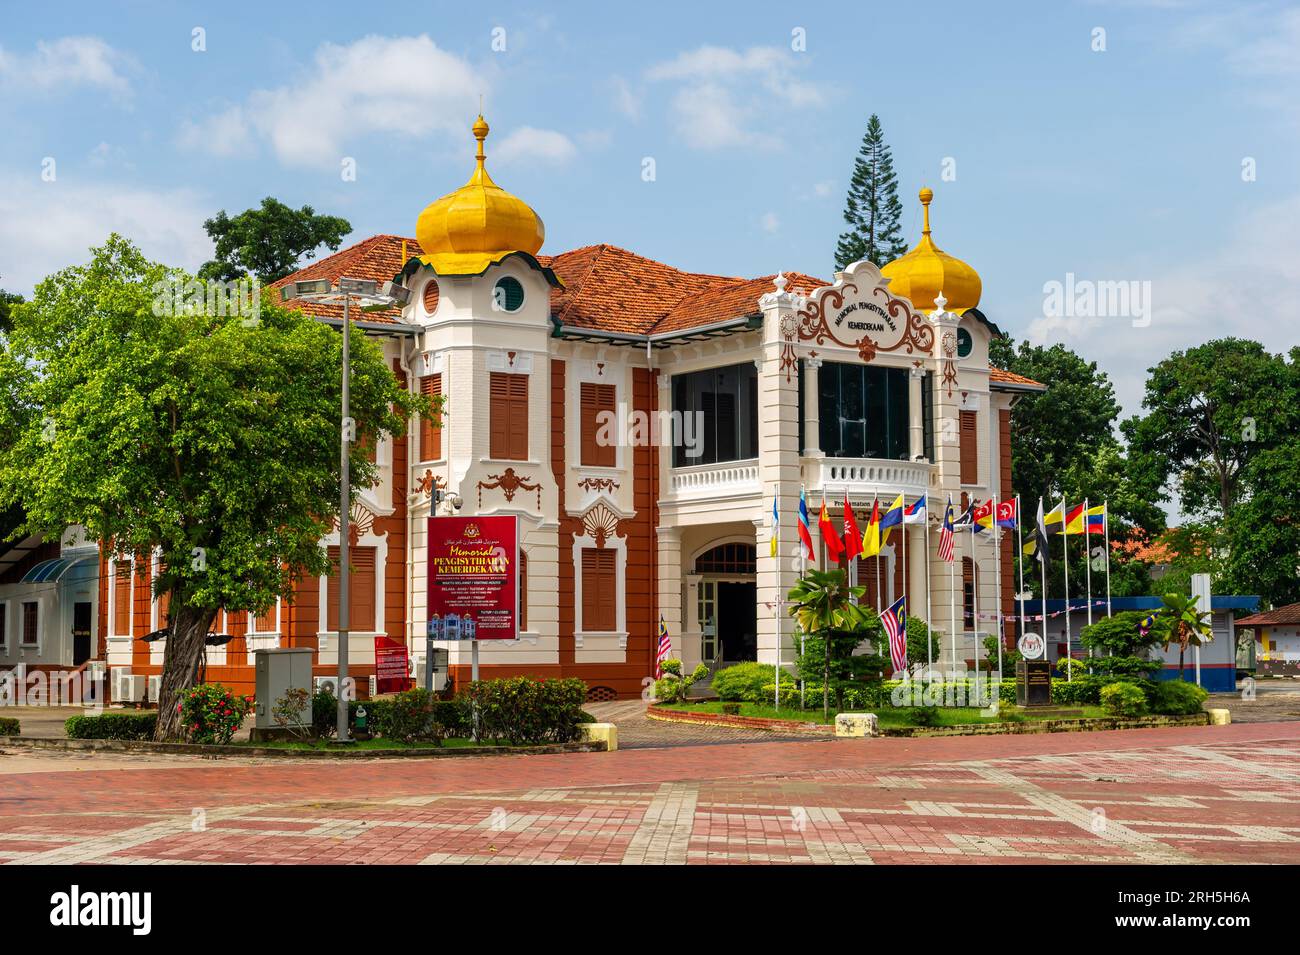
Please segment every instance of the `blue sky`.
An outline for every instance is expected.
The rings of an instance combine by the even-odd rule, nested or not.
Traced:
[[[1297,344],[1295,290],[1300,279],[1300,55],[1300,10],[1274,3],[1153,2],[1106,3],[690,4],[503,3],[123,4],[10,4],[0,23],[0,285],[23,292],[115,229],[135,239],[151,256],[194,269],[211,251],[200,222],[219,209],[239,212],[267,195],[349,218],[356,240],[377,232],[412,234],[421,207],[463,182],[471,168],[470,124],[482,94],[490,123],[489,166],[498,182],[531,202],[547,224],[547,253],[608,241],[689,270],[746,275],[794,269],[830,278],[847,179],[868,115],[879,113],[899,171],[908,242],[919,233],[918,187],[933,186],[935,239],[982,273],[986,314],[1016,337],[1066,342],[1111,373],[1128,411],[1136,410],[1144,368],[1170,351],[1228,333],[1260,338],[1277,351]],[[1071,274],[1086,280],[1151,282],[1152,322],[1140,328],[1127,318],[1051,317],[1044,312],[1044,285]],[[346,157],[356,160],[355,182],[340,175]],[[644,158],[655,160],[656,179],[642,181]],[[46,159],[55,160],[54,181],[41,179]],[[194,51],[194,28],[202,28],[205,51]]]

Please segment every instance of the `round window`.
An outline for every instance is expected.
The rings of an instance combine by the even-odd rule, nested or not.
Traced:
[[[524,290],[522,284],[513,277],[507,276],[499,280],[496,284],[493,291],[493,306],[497,311],[515,312],[521,307],[524,301]]]
[[[426,314],[433,315],[437,309],[439,298],[439,287],[436,280],[430,279],[426,285],[423,294],[423,303]]]
[[[971,353],[973,349],[973,339],[970,333],[967,329],[959,327],[957,331],[957,351],[958,357],[963,358],[968,357]]]

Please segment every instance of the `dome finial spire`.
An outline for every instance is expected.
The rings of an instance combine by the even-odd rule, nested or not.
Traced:
[[[918,194],[919,199],[923,206],[923,235],[930,236],[931,232],[929,213],[929,207],[933,197],[933,191],[927,187],[923,187]]]
[[[484,142],[491,129],[480,111],[479,115],[472,127],[472,132],[477,142],[476,159],[479,169],[484,169],[485,155]]]

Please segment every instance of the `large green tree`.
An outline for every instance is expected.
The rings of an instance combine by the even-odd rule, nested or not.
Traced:
[[[24,299],[22,295],[0,289],[0,332],[6,332],[11,328],[12,322],[11,314],[14,307],[22,303]]]
[[[17,503],[27,513],[24,529],[60,532],[65,525],[81,524],[111,554],[160,556],[155,594],[169,593],[169,619],[157,739],[179,737],[177,693],[196,682],[206,635],[218,610],[266,612],[278,597],[291,598],[296,577],[328,573],[329,561],[319,541],[339,520],[341,335],[304,315],[263,301],[258,315],[219,316],[168,307],[167,283],[189,277],[146,259],[128,242],[114,234],[85,265],[67,268],[40,283],[32,300],[16,311],[13,331],[0,351],[0,432],[14,437],[0,449],[0,508]],[[351,412],[358,430],[350,461],[355,489],[372,483],[377,473],[366,449],[379,434],[401,434],[408,415],[428,406],[399,388],[377,345],[360,335],[352,336]]]
[[[1296,368],[1282,356],[1271,354],[1258,342],[1229,338],[1174,353],[1149,370],[1141,414],[1125,421],[1122,428],[1135,457],[1161,485],[1173,485],[1183,512],[1196,518],[1225,519],[1248,490],[1242,482],[1253,456],[1292,441],[1300,424]]]
[[[905,253],[908,248],[901,231],[902,206],[898,196],[897,177],[893,167],[891,150],[885,142],[879,117],[872,113],[855,161],[843,215],[849,229],[839,237],[835,257],[837,272],[855,261],[868,260],[880,267]]]
[[[295,210],[271,197],[265,197],[259,208],[249,209],[232,217],[223,210],[203,223],[205,230],[215,243],[215,258],[200,269],[199,277],[228,283],[246,274],[254,274],[264,283],[273,282],[295,271],[303,258],[312,258],[316,249],[322,245],[335,252],[344,237],[352,231],[351,224],[343,218],[318,214],[310,205]]]

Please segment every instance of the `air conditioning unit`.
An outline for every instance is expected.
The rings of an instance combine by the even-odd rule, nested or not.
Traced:
[[[106,666],[105,661],[89,661],[87,665],[86,672],[87,678],[92,681],[98,681],[104,679]]]
[[[313,679],[313,687],[315,692],[328,692],[337,698],[339,694],[338,689],[338,681],[336,676],[315,676]]]
[[[141,703],[145,701],[146,685],[146,677],[132,674],[124,668],[120,668],[113,671],[112,691],[112,701],[123,703]]]
[[[147,678],[148,694],[148,700],[153,703],[157,704],[160,700],[161,682],[161,675],[152,675]]]

